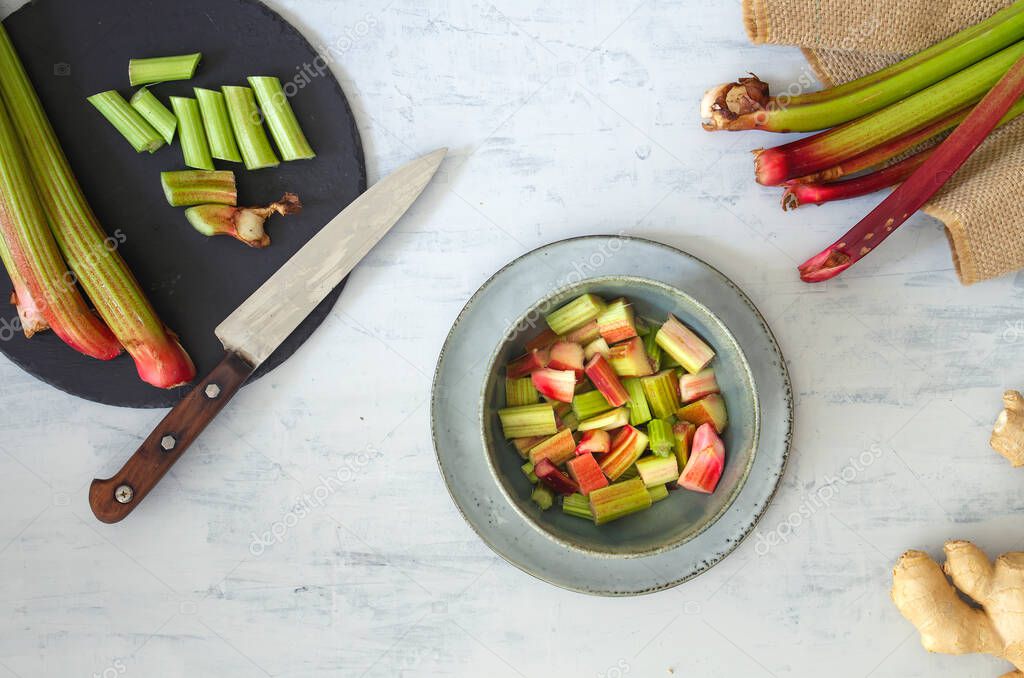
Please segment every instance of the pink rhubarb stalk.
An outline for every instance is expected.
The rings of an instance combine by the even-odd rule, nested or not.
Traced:
[[[608,403],[614,407],[619,407],[625,404],[629,398],[628,393],[609,363],[604,356],[599,353],[594,355],[585,368],[586,374],[599,392],[604,396]]]
[[[782,198],[783,209],[787,211],[808,204],[822,205],[827,202],[854,198],[870,194],[903,182],[931,155],[932,149],[927,149],[890,166],[864,175],[839,181],[816,183],[792,183],[788,184]]]
[[[922,207],[956,172],[998,124],[1000,120],[1024,93],[1024,57],[1020,57],[1016,62],[944,142],[938,146],[913,174],[879,205],[840,239],[799,267],[801,279],[807,282],[817,282],[829,279],[843,272],[869,253],[912,214]]]

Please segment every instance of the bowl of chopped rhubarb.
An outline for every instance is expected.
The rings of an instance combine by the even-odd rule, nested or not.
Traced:
[[[599,595],[634,595],[670,587],[701,573],[725,557],[751,532],[773,496],[788,457],[792,419],[791,390],[785,364],[771,331],[746,295],[719,271],[690,255],[659,243],[621,236],[591,236],[556,242],[524,255],[494,275],[465,306],[445,343],[434,380],[432,411],[434,442],[444,481],[463,516],[491,548],[517,567],[557,586]]]
[[[561,286],[536,301],[515,323],[494,351],[481,402],[481,431],[488,459],[500,488],[531,525],[565,547],[608,556],[638,556],[676,547],[704,531],[727,510],[748,477],[758,437],[759,412],[754,382],[744,352],[726,326],[707,307],[680,289],[639,276],[598,276]]]

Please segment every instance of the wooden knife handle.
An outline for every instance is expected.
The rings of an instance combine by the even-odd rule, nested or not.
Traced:
[[[160,423],[116,475],[106,480],[93,479],[89,494],[89,502],[96,517],[107,524],[120,521],[133,511],[252,374],[255,368],[236,354],[229,351],[219,365],[192,390]]]

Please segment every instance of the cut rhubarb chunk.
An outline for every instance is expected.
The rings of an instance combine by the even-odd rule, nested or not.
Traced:
[[[546,320],[550,328],[559,335],[564,335],[586,325],[597,318],[600,313],[605,309],[606,305],[603,299],[592,294],[586,294],[546,316]]]
[[[629,339],[638,335],[634,320],[634,312],[632,307],[623,297],[609,303],[605,310],[597,318],[598,329],[601,335],[608,343],[612,344]]]
[[[538,479],[537,478],[533,471],[534,467],[533,462],[528,461],[520,467],[523,473],[531,483],[537,483]]]
[[[678,481],[678,485],[685,489],[709,494],[714,491],[721,477],[724,468],[725,458],[724,444],[719,437],[710,423],[706,423],[699,426],[694,436],[693,445],[690,457]]]
[[[680,469],[684,468],[688,460],[694,434],[696,430],[696,425],[686,421],[678,421],[673,426],[673,434],[676,442],[675,449],[675,453],[678,465]]]
[[[710,394],[719,393],[719,388],[714,370],[709,367],[695,374],[685,374],[679,377],[679,389],[682,402],[687,403],[698,400]]]
[[[596,390],[578,394],[574,396],[572,405],[573,411],[577,416],[580,421],[583,421],[614,408],[601,393]]]
[[[531,499],[540,509],[545,511],[551,508],[554,502],[554,496],[551,490],[547,487],[538,483],[531,494]]]
[[[498,411],[498,415],[502,425],[504,436],[509,439],[526,438],[536,436],[547,436],[555,434],[558,430],[557,423],[553,406],[547,402],[541,404],[518,407],[505,408]]]
[[[720,394],[711,394],[695,402],[689,404],[679,409],[676,416],[680,419],[699,426],[705,423],[712,423],[718,433],[724,432],[728,421],[725,402]]]
[[[577,329],[565,334],[562,340],[564,341],[586,345],[600,338],[600,334],[597,322],[596,320],[588,323]]]
[[[535,350],[543,350],[547,349],[560,340],[559,336],[548,327],[540,334],[525,344],[525,349],[528,353]]]
[[[696,334],[670,314],[665,323],[658,332],[656,336],[657,344],[689,372],[693,374],[697,373],[704,369],[715,356],[715,352]]]
[[[647,432],[650,448],[658,457],[668,457],[673,455],[676,445],[676,440],[673,431],[673,426],[668,420],[662,419],[653,419],[648,423]]]
[[[540,398],[529,377],[512,379],[506,379],[505,391],[506,393],[506,405],[510,407],[529,405],[538,403]]]
[[[549,358],[547,350],[541,350],[535,349],[530,351],[525,355],[515,360],[508,365],[506,369],[506,376],[510,379],[519,378],[530,375],[534,371],[541,369],[547,366]]]
[[[627,404],[630,410],[630,425],[637,426],[646,423],[653,417],[646,399],[640,378],[628,378],[621,380],[629,395],[629,400]]]
[[[582,436],[574,452],[578,455],[593,454],[606,454],[610,449],[610,443],[611,439],[610,435],[606,430],[596,429],[585,432]]]
[[[557,401],[571,404],[575,392],[576,378],[574,371],[563,371],[545,368],[534,371],[530,374],[534,386],[540,394]]]
[[[563,513],[588,520],[593,520],[593,515],[591,512],[589,499],[580,493],[575,493],[564,498],[562,504],[562,509]]]
[[[617,407],[624,405],[629,398],[628,393],[618,378],[615,371],[602,354],[596,354],[587,364],[585,370],[587,376],[598,390],[612,406]]]
[[[582,376],[584,369],[584,350],[580,344],[561,341],[551,345],[549,356],[549,361],[547,367],[556,370],[570,370],[574,371],[577,377]]]
[[[663,484],[648,488],[648,492],[651,497],[653,504],[668,497],[669,490],[667,486]]]
[[[613,481],[619,478],[629,467],[633,465],[647,447],[648,443],[648,437],[637,429],[626,424],[616,434],[612,440],[610,451],[602,460],[600,464],[604,473]]]
[[[590,418],[580,422],[577,430],[582,432],[591,430],[602,429],[608,431],[619,428],[628,424],[630,415],[629,409],[625,407],[621,407]]]
[[[663,457],[653,456],[648,456],[637,460],[636,466],[640,476],[648,488],[658,486],[678,479],[680,473],[676,458],[672,456]]]
[[[563,495],[567,496],[579,491],[577,484],[567,475],[561,471],[547,459],[543,459],[535,464],[534,471],[540,482],[545,485],[557,494]]]
[[[607,342],[603,338],[599,337],[584,347],[585,360],[590,360],[595,354],[600,354],[607,357],[610,352],[610,348]]]
[[[681,404],[678,391],[678,380],[674,370],[668,369],[657,374],[640,379],[647,401],[654,416],[660,419],[667,419],[673,415]]]
[[[652,503],[652,498],[642,479],[636,478],[630,480],[613,484],[607,487],[593,491],[589,496],[591,510],[595,524],[600,525],[650,507]]]
[[[529,459],[536,465],[543,459],[548,459],[552,464],[559,465],[574,457],[576,444],[571,430],[567,428],[546,439],[529,450]]]
[[[648,358],[642,338],[634,336],[634,338],[610,347],[608,359],[616,374],[623,377],[640,376],[645,376],[653,374],[654,370]]]
[[[570,460],[567,465],[570,475],[579,487],[579,492],[584,495],[588,495],[593,491],[605,487],[609,484],[600,466],[591,453],[587,453]]]

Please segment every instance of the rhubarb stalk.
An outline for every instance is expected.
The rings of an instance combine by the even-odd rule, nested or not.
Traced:
[[[109,246],[110,242],[86,200],[5,29],[0,25],[0,95],[6,103],[24,149],[32,175],[53,234],[68,264],[103,319],[135,361],[140,377],[154,386],[169,388],[189,382],[195,375],[194,365],[174,334],[162,323],[120,255]]]
[[[948,77],[1024,38],[1024,2],[1019,1],[982,22],[964,30],[896,64],[846,84],[822,91],[792,96],[769,97],[767,85],[754,76],[713,88],[706,93],[701,105],[701,115],[705,120],[704,127],[711,131],[757,129],[780,132],[814,131],[837,125],[884,108]]]
[[[932,153],[931,149],[912,155],[897,163],[871,173],[839,181],[816,183],[791,183],[787,185],[782,197],[783,210],[791,210],[806,204],[820,205],[828,202],[853,198],[869,194],[900,183],[908,178],[926,159]]]
[[[230,205],[237,205],[237,191],[235,177],[233,171],[220,171],[187,170],[161,172],[161,183],[169,206],[184,207],[212,203]]]
[[[129,82],[133,86],[171,81],[191,79],[201,59],[201,53],[140,59],[129,59]]]
[[[757,181],[764,185],[776,185],[823,170],[869,151],[878,146],[936,122],[977,101],[1024,55],[1023,40],[915,94],[885,108],[843,125],[790,143],[756,152],[755,167]]]
[[[103,322],[90,311],[68,272],[52,234],[46,224],[46,218],[32,182],[28,166],[12,123],[1,100],[0,103],[0,256],[14,285],[13,301],[17,306],[24,333],[30,338],[36,332],[50,328],[67,344],[82,353],[103,360],[111,359],[121,352],[121,346]]]
[[[889,196],[839,240],[799,267],[801,279],[807,282],[817,282],[834,277],[864,257],[923,205],[946,183],[998,124],[1000,120],[1024,93],[1024,57],[1020,57],[1009,70],[945,141],[936,148],[914,173]]]

